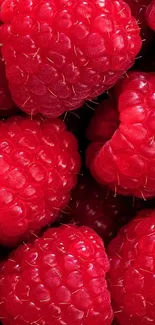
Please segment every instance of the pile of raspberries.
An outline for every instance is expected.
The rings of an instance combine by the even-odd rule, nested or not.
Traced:
[[[0,325],[155,325],[155,0],[0,0]]]

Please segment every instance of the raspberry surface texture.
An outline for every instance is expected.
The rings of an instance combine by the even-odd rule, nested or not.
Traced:
[[[117,318],[120,325],[151,325],[155,324],[155,281],[154,277],[155,267],[155,231],[154,233],[155,225],[155,210],[142,210],[133,221],[132,221],[126,226],[122,228],[116,238],[112,240],[109,246],[108,251],[110,259],[109,285],[109,289],[111,293],[112,305],[116,319]]]
[[[80,168],[80,158],[76,139],[71,133],[67,131],[63,122],[57,119],[54,119],[50,121],[39,118],[32,120],[28,118],[20,117],[13,117],[4,122],[0,121],[0,244],[9,245],[7,246],[16,245],[19,241],[24,240],[34,232],[38,231],[44,226],[53,222],[59,213],[65,206],[68,202],[70,198],[70,190],[75,186],[76,182],[77,174]]]
[[[155,73],[130,72],[129,77],[120,82],[114,92],[118,97],[118,108],[120,115],[120,122],[119,127],[108,141],[105,142],[104,136],[100,135],[100,138],[96,139],[96,135],[94,135],[94,139],[88,148],[87,155],[87,164],[95,178],[102,184],[106,183],[112,189],[117,193],[128,195],[134,195],[145,199],[155,196],[155,119]],[[99,119],[98,117],[98,124],[103,123]],[[102,120],[104,118],[102,113],[101,118]],[[91,123],[93,126],[93,119]]]
[[[93,231],[86,227],[62,226],[58,228],[52,228],[46,231],[41,238],[27,245],[23,245],[13,252],[8,259],[0,268],[0,316],[4,325],[31,325],[33,324],[44,325],[109,325],[112,323],[113,315],[110,298],[105,277],[109,267],[109,262],[101,238]]]
[[[153,0],[149,5],[147,9],[146,10],[146,19],[149,27],[153,29],[155,32],[155,1]]]
[[[5,65],[2,59],[1,52],[0,50],[0,114],[4,111],[13,110],[13,106],[14,106],[10,93],[8,86],[8,84],[5,73]]]
[[[18,1],[14,0],[4,0],[1,7],[0,19],[4,23],[0,30],[0,38],[3,45],[2,51],[6,64],[6,70],[13,99],[21,109],[30,114],[36,114],[39,112],[48,117],[57,117],[66,111],[75,109],[83,105],[86,100],[91,100],[99,95],[109,88],[113,86],[122,74],[133,65],[135,58],[141,47],[140,30],[135,18],[131,16],[131,11],[128,5],[121,0],[96,0],[87,1],[81,0],[61,0],[57,1],[49,0],[22,0]]]
[[[126,0],[127,3],[130,7],[132,14],[136,19],[139,26],[141,30],[141,35],[143,42],[143,49],[144,47],[146,48],[148,47],[150,43],[153,38],[153,34],[147,24],[146,16],[145,13],[148,6],[150,5],[151,1],[152,0]]]
[[[71,221],[79,225],[84,225],[89,227],[95,230],[100,236],[103,240],[106,245],[112,237],[114,237],[120,227],[128,222],[136,213],[136,205],[134,205],[132,198],[124,197],[119,195],[115,196],[113,192],[108,190],[110,189],[106,186],[102,187],[89,175],[85,175],[79,177],[78,183],[75,188],[72,192],[71,196],[70,207]]]

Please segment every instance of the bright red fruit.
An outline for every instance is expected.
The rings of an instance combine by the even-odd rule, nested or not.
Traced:
[[[130,7],[132,14],[136,19],[138,23],[141,30],[141,35],[143,42],[143,47],[145,47],[149,46],[149,42],[153,39],[153,34],[150,29],[151,28],[148,28],[146,19],[145,14],[146,9],[149,5],[151,1],[152,0],[126,0],[126,1]]]
[[[137,216],[137,217],[121,230],[116,238],[112,240],[108,249],[110,260],[109,287],[111,294],[113,307],[115,316],[121,325],[151,325],[155,324],[155,276],[154,278],[155,270],[155,210],[142,210]]]
[[[146,13],[146,19],[149,27],[152,28],[155,32],[155,0],[152,0],[152,1],[148,7],[147,6]]]
[[[94,140],[88,149],[87,156],[87,163],[94,177],[101,183],[106,184],[117,193],[128,195],[134,195],[143,199],[155,196],[155,111],[155,73],[130,72],[129,77],[118,84],[115,90],[115,94],[118,98],[118,108],[120,115],[120,123],[119,128],[115,131],[110,140],[105,143],[103,128],[103,139],[102,134],[98,140],[94,134]],[[102,113],[100,121],[98,117],[98,123],[100,124],[104,118]],[[93,126],[93,119],[91,123]]]
[[[134,203],[133,199],[125,197],[119,195],[115,196],[113,192],[109,191],[107,186],[102,187],[93,180],[91,176],[85,175],[80,177],[78,183],[76,187],[73,191],[71,197],[70,208],[71,208],[70,212],[72,221],[73,222],[79,225],[85,225],[89,227],[94,229],[102,238],[106,244],[110,241],[111,237],[114,237],[119,228],[130,220],[135,214]]]
[[[4,111],[8,111],[13,110],[14,105],[12,100],[8,86],[8,84],[5,73],[5,66],[1,56],[1,50],[0,52],[0,114],[3,114]]]
[[[58,119],[54,119],[50,121],[39,118],[32,120],[28,118],[16,117],[8,119],[6,122],[0,121],[0,243],[9,246],[14,245],[20,241],[24,240],[34,232],[38,231],[44,226],[53,222],[56,218],[61,209],[63,209],[68,202],[70,197],[70,190],[75,186],[76,182],[77,174],[80,168],[80,158],[78,152],[77,142],[74,136],[66,130],[64,123]]]
[[[9,256],[8,260],[1,265],[0,270],[0,316],[4,325],[30,325],[34,324],[41,325],[110,325],[112,322],[113,314],[111,306],[110,298],[105,277],[109,267],[109,262],[102,241],[95,232],[86,227],[77,227],[68,225],[49,229],[44,233],[42,237],[29,244],[21,246]]]
[[[14,0],[4,0],[1,10],[0,17],[4,24],[1,28],[0,35],[3,46],[2,51],[6,64],[7,76],[13,99],[20,108],[31,115],[39,112],[48,117],[55,117],[60,115],[66,111],[75,109],[83,105],[85,100],[90,100],[114,85],[120,76],[133,65],[135,57],[141,48],[141,44],[140,31],[136,19],[132,17],[129,6],[121,0],[93,0],[89,1],[79,0],[61,0],[57,1],[47,0],[22,0],[18,1]]]

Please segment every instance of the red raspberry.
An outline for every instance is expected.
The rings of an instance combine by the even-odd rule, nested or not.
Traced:
[[[110,243],[109,248],[110,263],[109,284],[113,305],[115,315],[121,325],[151,325],[155,324],[155,279],[154,275],[155,269],[155,210],[142,210],[137,216],[137,217],[121,230],[116,238]]]
[[[109,241],[116,233],[121,226],[128,222],[129,219],[134,216],[135,212],[134,203],[132,198],[127,198],[118,195],[114,197],[114,193],[110,191],[106,186],[102,187],[97,184],[90,176],[86,175],[80,177],[77,185],[75,189],[72,193],[72,199],[70,205],[71,211],[70,209],[71,221],[79,225],[85,225],[89,227],[94,229],[102,238],[107,245]],[[65,215],[64,218],[65,221]]]
[[[29,235],[55,220],[60,210],[63,209],[68,202],[70,197],[70,190],[76,185],[76,175],[79,171],[80,167],[80,158],[77,150],[77,142],[74,136],[66,130],[63,122],[57,119],[49,121],[38,118],[34,120],[27,118],[16,117],[8,119],[6,122],[0,122],[0,243],[10,246],[15,244],[20,241],[25,239]]]
[[[90,100],[102,93],[107,89],[113,86],[122,74],[133,65],[135,57],[141,48],[141,41],[139,28],[136,21],[132,16],[129,6],[123,0],[93,0],[89,1],[79,0],[58,0],[31,0],[4,0],[2,5],[0,17],[4,24],[1,28],[1,40],[3,44],[2,52],[6,63],[7,76],[12,95],[16,103],[21,109],[30,114],[36,114],[39,112],[48,117],[55,117],[60,115],[66,111],[75,109],[83,105],[85,100]]]
[[[150,29],[151,28],[148,28],[146,20],[145,13],[147,6],[150,4],[151,0],[126,0],[127,3],[130,7],[132,14],[136,19],[138,23],[141,30],[141,35],[143,42],[144,40],[143,47],[145,47],[146,48],[149,44],[150,42],[153,38],[153,34]]]
[[[115,91],[118,96],[118,89],[120,93],[118,100],[118,107],[120,114],[120,123],[119,127],[114,133],[110,140],[106,142],[101,138],[93,142],[90,146],[87,153],[87,163],[92,173],[100,183],[106,183],[117,193],[130,195],[131,194],[138,197],[147,198],[155,196],[155,170],[154,166],[155,162],[155,95],[155,73],[131,72],[128,77],[117,86]],[[104,118],[102,114],[101,118]]]
[[[152,0],[152,1],[148,7],[146,11],[146,19],[149,27],[153,29],[155,32],[155,0]]]
[[[86,227],[63,226],[61,227],[48,229],[43,236],[30,244],[21,246],[9,256],[8,260],[1,265],[0,272],[0,315],[4,325],[30,325],[34,324],[41,325],[111,325],[113,316],[109,294],[105,277],[109,267],[109,262],[102,241],[95,232]]]
[[[1,56],[1,50],[0,53],[0,115],[4,113],[2,112],[13,110],[14,105],[12,100],[8,86],[8,85],[5,73],[5,66]]]

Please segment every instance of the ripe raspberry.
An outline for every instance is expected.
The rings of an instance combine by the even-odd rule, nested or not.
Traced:
[[[78,183],[76,187],[72,193],[72,199],[70,205],[70,220],[75,223],[79,225],[85,225],[89,227],[94,229],[102,238],[106,244],[107,244],[112,237],[116,234],[119,228],[130,220],[135,214],[135,209],[134,204],[132,198],[125,198],[118,195],[115,197],[113,192],[109,191],[109,190],[106,186],[102,187],[97,184],[90,176],[86,175],[80,177]],[[64,215],[64,219],[62,222],[66,220]]]
[[[0,114],[3,114],[3,112],[13,110],[14,105],[12,100],[11,97],[5,73],[5,66],[1,56],[1,50],[0,52]]]
[[[147,6],[150,4],[151,0],[126,0],[127,3],[130,7],[132,14],[136,19],[138,23],[141,30],[141,35],[143,42],[144,40],[143,47],[145,47],[146,48],[149,44],[150,42],[153,38],[153,34],[150,29],[151,28],[148,28],[146,20],[145,13]]]
[[[60,210],[63,209],[68,202],[70,197],[70,190],[76,185],[76,175],[79,171],[80,165],[80,158],[77,149],[77,142],[73,135],[66,130],[63,122],[57,119],[51,121],[38,119],[30,120],[29,118],[15,117],[9,119],[5,122],[0,121],[0,243],[10,246],[15,244],[19,241],[23,240],[34,231],[37,231],[46,225],[53,222],[56,218]]]
[[[118,96],[118,89],[120,93],[118,100],[118,107],[120,114],[120,123],[119,127],[114,133],[110,140],[106,142],[102,139],[94,141],[88,149],[87,156],[87,163],[94,177],[101,183],[106,183],[117,193],[129,195],[131,194],[138,197],[147,198],[155,196],[155,170],[154,166],[155,162],[155,95],[155,73],[131,72],[128,77],[117,86],[115,91]],[[105,117],[101,116],[102,120]]]
[[[137,217],[121,230],[116,238],[109,244],[109,253],[111,266],[109,276],[109,288],[110,288],[113,305],[115,315],[121,325],[151,325],[155,324],[155,312],[154,308],[155,302],[155,279],[154,275],[155,267],[155,234],[154,230],[155,226],[155,210],[142,210],[137,216]]]
[[[141,48],[141,41],[139,28],[135,19],[131,15],[130,7],[123,0],[96,0],[89,1],[79,0],[68,0],[53,1],[37,0],[29,1],[4,0],[1,9],[0,19],[5,23],[1,28],[1,40],[3,44],[2,52],[6,63],[7,76],[13,99],[21,109],[30,114],[36,114],[39,112],[48,117],[55,117],[60,115],[66,111],[75,109],[83,105],[85,100],[90,100],[114,85],[120,76],[133,65],[135,57]]]
[[[58,228],[52,228],[47,230],[42,237],[27,245],[23,245],[11,254],[7,261],[0,267],[0,313],[2,321],[4,325],[28,325],[32,324],[47,325],[111,325],[113,316],[111,307],[110,298],[105,278],[106,274],[109,269],[109,262],[102,241],[95,232],[86,227],[63,226]]]
[[[155,32],[155,0],[152,0],[152,1],[149,5],[146,10],[146,19],[149,27],[153,29]]]

